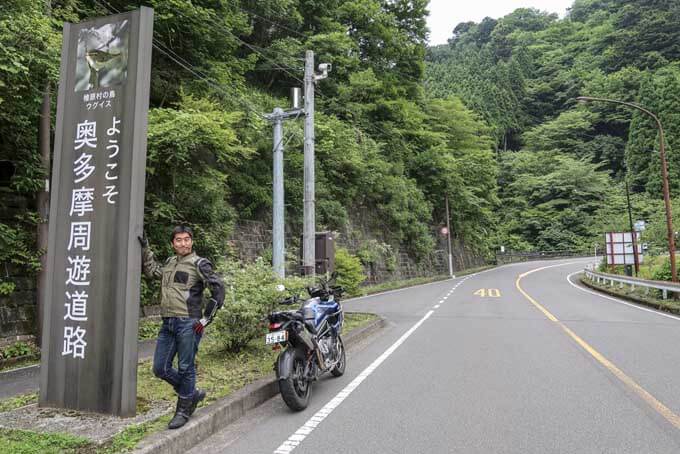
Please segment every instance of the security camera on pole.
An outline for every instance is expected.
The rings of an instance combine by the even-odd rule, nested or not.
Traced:
[[[314,172],[315,168],[314,147],[315,142],[314,123],[314,105],[315,85],[316,81],[325,79],[332,68],[331,64],[325,63],[319,65],[320,74],[316,74],[314,70],[314,51],[306,51],[305,61],[304,92],[304,108],[305,114],[304,137],[304,191],[303,206],[304,210],[303,231],[303,274],[312,277],[315,273],[315,176]]]

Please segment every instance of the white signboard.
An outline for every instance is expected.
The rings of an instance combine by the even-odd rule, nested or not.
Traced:
[[[607,265],[635,265],[634,243],[636,247],[638,258],[638,263],[643,263],[642,246],[640,242],[640,233],[635,231],[635,239],[631,232],[610,232],[605,234],[606,252]]]

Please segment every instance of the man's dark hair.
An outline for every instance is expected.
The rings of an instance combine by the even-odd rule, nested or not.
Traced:
[[[190,236],[193,241],[193,232],[191,228],[187,226],[179,225],[174,228],[172,232],[171,238],[171,242],[173,242],[175,237],[177,234],[186,233]]]

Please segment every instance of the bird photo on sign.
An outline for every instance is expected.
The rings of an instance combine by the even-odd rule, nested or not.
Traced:
[[[122,84],[126,81],[127,74],[128,58],[129,20],[106,24],[102,26],[82,29],[79,33],[77,55],[75,91],[95,90]]]

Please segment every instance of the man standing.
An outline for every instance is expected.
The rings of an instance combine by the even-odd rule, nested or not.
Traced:
[[[183,426],[194,412],[199,402],[205,398],[206,392],[196,388],[195,356],[205,327],[211,323],[218,309],[223,305],[225,292],[222,280],[215,273],[212,265],[207,259],[199,257],[193,251],[193,234],[191,228],[184,226],[178,226],[173,229],[171,242],[176,255],[168,259],[162,266],[156,261],[145,236],[139,238],[143,251],[143,270],[148,277],[162,279],[160,292],[162,324],[158,337],[153,362],[153,371],[155,375],[171,384],[178,395],[178,400],[174,416],[168,426],[171,430]],[[202,312],[203,294],[206,287],[210,289],[211,296]],[[178,358],[178,369],[173,368],[173,360],[176,354]]]

